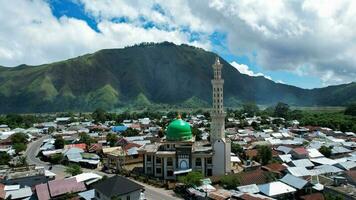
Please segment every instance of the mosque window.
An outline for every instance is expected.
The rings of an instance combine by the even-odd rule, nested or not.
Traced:
[[[170,157],[168,157],[167,160],[167,166],[173,166],[173,159]]]
[[[212,176],[212,169],[207,169],[207,176]]]
[[[201,158],[196,158],[195,161],[195,165],[200,167],[202,165],[201,160]]]
[[[162,173],[162,169],[160,168],[156,168],[156,174],[161,174]]]
[[[147,155],[147,159],[146,157],[147,161],[147,162],[151,162],[151,158],[152,156],[151,155]]]
[[[207,164],[212,164],[212,159],[213,158],[209,157],[207,159]]]
[[[161,158],[157,157],[156,159],[156,163],[159,164],[161,163]]]

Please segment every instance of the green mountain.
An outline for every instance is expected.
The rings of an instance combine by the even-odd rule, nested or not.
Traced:
[[[149,105],[157,103],[193,106],[200,104],[205,105],[211,102],[211,80],[213,73],[211,66],[214,62],[216,54],[197,48],[186,45],[175,45],[171,43],[166,42],[158,44],[143,44],[121,49],[107,49],[64,61],[36,66],[21,65],[13,68],[5,67],[0,67],[0,113],[17,112],[43,112],[66,111],[90,111],[98,107],[110,109],[127,105],[135,105],[140,104]],[[269,105],[281,101],[294,105],[311,106],[309,105],[328,106],[344,105],[356,99],[356,83],[354,83],[309,90],[274,82],[262,77],[251,77],[240,73],[228,63],[221,58],[223,66],[223,76],[225,80],[224,93],[226,104],[234,105],[247,101],[253,101],[259,104]]]

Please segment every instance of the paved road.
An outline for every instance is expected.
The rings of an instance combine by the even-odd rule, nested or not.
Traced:
[[[132,180],[144,186],[145,188],[145,196],[147,200],[180,200],[183,198],[180,198],[176,197],[174,192],[171,190],[166,190],[161,188],[157,188],[134,180]],[[29,164],[33,164],[39,166],[43,166],[47,169],[48,169],[50,165],[48,162],[44,162],[40,160],[40,159],[36,157],[39,151],[40,146],[46,138],[49,138],[49,136],[44,136],[34,141],[29,144],[25,153],[26,157],[27,155],[27,160]],[[65,166],[61,165],[53,165],[51,171],[56,174],[57,174],[56,179],[62,179],[68,175],[65,172]],[[108,174],[101,171],[92,170],[83,168],[84,173],[85,172],[94,172],[98,174],[103,176],[105,175],[109,177],[113,176],[113,174]]]

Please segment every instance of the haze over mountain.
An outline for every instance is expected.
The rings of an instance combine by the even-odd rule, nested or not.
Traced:
[[[110,109],[131,104],[145,104],[157,103],[183,105],[197,104],[206,106],[211,100],[211,91],[212,65],[217,55],[199,48],[183,45],[176,45],[172,43],[165,42],[158,44],[143,44],[121,49],[107,49],[64,61],[36,66],[21,65],[13,68],[5,67],[0,67],[0,113],[19,112],[85,111],[90,111],[99,107]],[[356,82],[316,89],[302,89],[297,87],[274,82],[263,77],[252,77],[241,73],[227,62],[220,58],[223,65],[223,78],[225,79],[224,92],[225,103],[229,106],[236,105],[242,102],[255,102],[259,104],[270,105],[282,101],[291,105],[308,106],[341,106],[356,100]]]

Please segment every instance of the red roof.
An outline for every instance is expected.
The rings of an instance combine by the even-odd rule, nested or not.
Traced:
[[[265,176],[267,172],[260,169],[257,169],[252,171],[246,172],[244,172],[240,173],[240,185],[260,184],[263,184],[267,182],[266,180],[266,176]]]
[[[303,155],[307,155],[308,153],[306,149],[302,147],[296,147],[298,148],[294,148],[293,150],[296,154]]]
[[[53,197],[59,196],[64,194],[69,193],[84,191],[86,190],[85,184],[82,182],[77,182],[76,178],[74,176],[73,178],[58,180],[53,180],[48,182],[49,190],[52,198]]]
[[[5,196],[4,186],[6,185],[0,183],[0,199],[5,199],[6,194]]]
[[[126,151],[134,147],[137,147],[138,148],[142,146],[143,145],[141,145],[134,143],[129,143],[125,145],[123,149]]]
[[[37,193],[38,200],[49,200],[50,198],[50,196],[48,188],[47,183],[43,183],[45,184],[40,184],[35,186],[36,190],[36,195]]]
[[[300,197],[301,199],[306,200],[323,200],[325,199],[323,195],[320,193],[312,193],[314,194],[305,195]]]
[[[267,198],[261,197],[257,197],[249,195],[251,194],[245,193],[243,195],[239,196],[240,199],[245,200],[269,200],[269,198],[265,197]]]
[[[64,149],[76,148],[80,148],[81,149],[86,150],[86,144],[85,143],[82,143],[78,144],[69,144],[64,146]]]
[[[284,171],[287,167],[281,164],[277,163],[270,163],[272,164],[267,164],[269,165],[264,166],[267,170],[271,171],[280,172]]]
[[[351,180],[356,181],[356,170],[349,170],[351,171],[347,171],[345,172],[348,177],[350,177],[350,179],[353,179]]]

